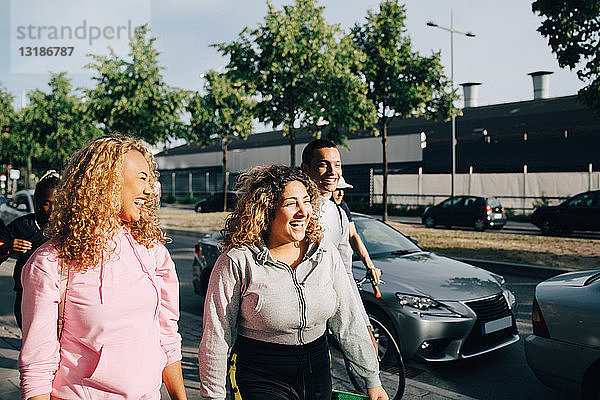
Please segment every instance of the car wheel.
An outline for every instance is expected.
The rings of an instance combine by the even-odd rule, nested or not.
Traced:
[[[202,210],[202,206],[199,204],[198,203],[195,207],[195,212],[200,213]]]
[[[600,365],[596,365],[591,367],[586,373],[583,379],[582,388],[582,393],[581,400],[600,400],[600,384],[598,383],[600,378]]]
[[[434,228],[435,226],[435,218],[432,216],[427,216],[424,221],[425,226],[429,228]]]
[[[398,343],[396,339],[392,323],[383,313],[376,309],[372,309],[367,312],[371,323],[372,332],[378,345],[378,351],[379,367],[381,371],[380,377],[384,388],[388,394],[391,400],[397,400],[401,399],[405,388],[405,368],[404,363]],[[361,392],[366,392],[362,378],[358,378],[358,376],[349,363],[346,361],[346,368],[349,376],[355,388],[361,388]]]
[[[542,221],[541,226],[541,230],[542,234],[546,236],[553,235],[556,233],[556,227],[555,223],[551,218],[547,217]]]
[[[480,232],[485,231],[485,230],[487,227],[487,223],[485,219],[481,218],[477,218],[474,223],[474,228],[475,230]]]

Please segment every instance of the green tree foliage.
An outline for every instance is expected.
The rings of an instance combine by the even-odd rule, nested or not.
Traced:
[[[91,102],[89,110],[96,120],[102,124],[105,132],[116,131],[139,138],[151,144],[168,141],[182,136],[184,127],[182,120],[183,102],[186,94],[183,90],[166,85],[161,72],[163,68],[158,65],[159,52],[152,46],[156,38],[149,38],[149,30],[146,25],[136,29],[134,39],[130,41],[130,51],[127,60],[117,56],[111,48],[108,56],[91,55],[93,61],[87,67],[95,71],[98,76],[92,77],[97,83],[95,88],[86,91]]]
[[[383,197],[384,219],[387,219],[387,178],[388,174],[387,149],[387,126],[392,117],[439,117],[446,118],[454,111],[453,100],[456,95],[449,81],[444,75],[439,53],[433,53],[430,57],[422,56],[417,52],[413,51],[410,38],[406,31],[406,11],[404,6],[398,4],[397,0],[386,0],[381,3],[378,12],[368,11],[364,25],[357,24],[352,30],[353,42],[366,56],[364,66],[360,72],[368,87],[367,96],[377,107],[377,124],[382,140],[383,168]]]
[[[366,89],[363,82],[354,73],[364,60],[361,52],[354,47],[351,40],[343,35],[338,25],[328,25],[323,15],[323,7],[318,7],[315,0],[297,0],[291,5],[284,6],[282,10],[277,10],[267,1],[268,11],[263,21],[255,30],[244,29],[235,41],[216,45],[221,53],[229,57],[228,72],[241,81],[246,81],[256,88],[260,100],[255,112],[261,122],[271,123],[275,127],[282,126],[283,135],[288,137],[290,145],[290,164],[295,167],[295,128],[306,128],[317,137],[321,134],[318,122],[327,121],[330,127],[328,134],[331,139],[342,144],[348,132],[374,123],[375,110],[371,102],[366,99]]]
[[[13,107],[14,96],[2,86],[0,86],[0,164],[8,164],[12,162],[12,158],[14,155],[12,147],[12,135],[17,117],[17,115]]]
[[[254,101],[250,99],[250,93],[245,85],[233,82],[229,76],[212,71],[206,73],[205,96],[195,92],[191,97],[187,106],[187,110],[191,115],[189,132],[187,141],[205,145],[217,143],[221,146],[223,157],[224,200],[223,211],[227,211],[227,194],[228,186],[227,175],[228,169],[227,165],[228,145],[236,138],[246,139],[253,129],[252,125]]]
[[[532,3],[532,11],[544,19],[537,31],[547,38],[552,51],[556,54],[560,68],[568,67],[572,70],[576,68],[578,78],[588,85],[579,91],[579,97],[591,108],[600,114],[600,0],[571,0],[567,1],[537,0]]]
[[[86,104],[82,102],[80,95],[73,91],[70,79],[66,77],[66,72],[60,73],[51,73],[48,85],[49,89],[47,93],[37,89],[28,93],[29,102],[28,106],[21,110],[18,124],[18,145],[27,163],[28,176],[31,172],[33,160],[39,168],[47,168],[62,169],[67,159],[72,153],[94,137],[100,135],[100,131],[86,113]]]

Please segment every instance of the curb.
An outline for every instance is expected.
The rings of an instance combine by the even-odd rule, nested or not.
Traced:
[[[448,257],[459,261],[479,267],[498,274],[509,274],[542,279],[546,279],[564,273],[575,271],[575,269],[560,268],[547,266],[514,263],[498,261],[467,258]],[[205,235],[210,234],[210,232],[202,232],[191,229],[171,228],[163,227],[163,230],[169,235],[182,235],[190,237],[200,238]]]
[[[559,268],[555,267],[527,264],[521,264],[506,262],[496,261],[465,258],[453,258],[459,261],[479,267],[498,274],[510,274],[535,278],[546,279],[564,273],[576,271],[575,269]]]
[[[204,236],[207,235],[211,234],[211,232],[205,232],[199,231],[192,229],[179,228],[161,227],[164,232],[168,235],[181,235],[190,237],[194,237],[199,239]]]

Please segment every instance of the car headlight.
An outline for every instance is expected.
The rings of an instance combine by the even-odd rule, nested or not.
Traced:
[[[396,296],[399,302],[402,307],[409,307],[415,309],[414,313],[418,314],[420,317],[427,316],[450,317],[461,317],[463,316],[448,307],[429,297],[397,292]]]
[[[396,293],[396,296],[402,306],[408,306],[416,309],[425,311],[431,308],[437,308],[441,306],[441,304],[433,299],[429,298],[430,297],[412,295],[401,293]]]
[[[508,290],[507,288],[503,287],[503,294],[505,298],[510,309],[513,309],[516,305],[516,298],[512,291]]]

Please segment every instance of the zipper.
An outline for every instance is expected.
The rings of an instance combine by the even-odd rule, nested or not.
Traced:
[[[294,286],[296,290],[298,296],[300,308],[300,325],[298,329],[298,340],[301,345],[305,344],[303,339],[302,332],[307,326],[307,322],[306,309],[307,308],[302,287],[303,285],[297,281],[296,270],[291,268],[286,264],[277,260],[276,262],[290,272]]]

